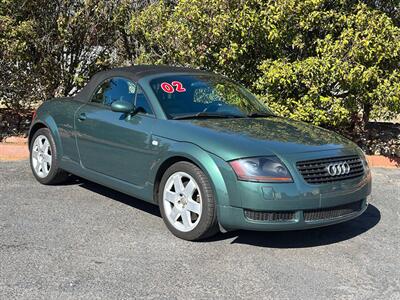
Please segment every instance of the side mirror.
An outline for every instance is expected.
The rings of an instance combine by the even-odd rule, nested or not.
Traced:
[[[135,107],[133,104],[126,101],[120,100],[117,101],[114,101],[111,105],[111,110],[115,112],[119,112],[129,114],[135,111]]]

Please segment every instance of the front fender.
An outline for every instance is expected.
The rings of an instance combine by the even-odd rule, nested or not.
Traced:
[[[161,150],[158,156],[158,159],[151,169],[150,172],[150,179],[154,184],[159,169],[168,160],[178,157],[182,157],[195,163],[208,177],[212,186],[216,199],[218,205],[227,205],[229,201],[228,193],[224,178],[220,169],[222,164],[225,163],[222,159],[215,155],[208,152],[193,143],[173,141],[162,137],[156,137],[159,144],[158,146]]]

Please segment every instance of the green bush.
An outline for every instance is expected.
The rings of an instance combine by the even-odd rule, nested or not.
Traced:
[[[340,30],[336,29],[316,39],[313,46],[313,53],[307,57],[285,58],[280,58],[276,60],[265,60],[260,66],[262,74],[255,86],[261,93],[266,94],[267,102],[285,115],[319,124],[339,125],[344,123],[355,122],[360,111],[364,122],[368,122],[372,111],[376,117],[389,118],[400,112],[400,74],[398,69],[400,61],[400,29],[394,25],[391,19],[382,13],[371,9],[364,5],[358,5],[348,12],[343,13],[335,12],[335,18],[341,21]]]
[[[51,97],[69,95],[82,86],[85,80],[98,70],[110,65],[110,58],[115,40],[113,17],[114,8],[118,2],[98,0],[44,0],[26,1],[22,4],[19,0],[1,0],[0,5],[0,105],[15,109],[28,108]]]
[[[27,106],[53,96],[73,94],[92,75],[99,70],[110,66],[143,63],[181,65],[201,68],[223,74],[240,82],[258,94],[266,104],[280,114],[326,127],[347,128],[362,127],[371,117],[387,119],[400,114],[400,0],[201,0],[160,1],[108,0],[41,0],[26,2],[23,7],[18,0],[5,0],[0,2],[0,104],[15,108]]]
[[[390,118],[400,113],[400,28],[396,25],[397,19],[386,14],[400,9],[398,2],[385,3],[385,7],[378,7],[379,1],[367,4],[356,1],[301,0],[281,0],[273,1],[181,0],[175,7],[159,2],[131,16],[130,33],[136,37],[140,50],[135,62],[173,64],[199,67],[224,74],[242,83],[253,90],[275,111],[286,116],[330,127],[363,124],[371,117]]]

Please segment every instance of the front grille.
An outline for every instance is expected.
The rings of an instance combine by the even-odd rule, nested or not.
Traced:
[[[276,222],[283,221],[291,221],[295,219],[295,212],[289,211],[285,211],[271,212],[273,211],[268,212],[264,211],[260,211],[244,210],[245,215],[247,219],[258,221],[278,221]]]
[[[343,217],[350,214],[355,213],[360,211],[362,206],[362,201],[358,201],[358,202],[351,203],[334,207],[328,208],[319,209],[311,210],[307,210],[303,212],[305,222],[312,221],[332,219],[340,217]]]
[[[328,158],[314,160],[302,161],[296,163],[297,168],[307,183],[314,184],[328,183],[331,182],[338,181],[355,178],[364,175],[364,169],[363,164],[359,156],[355,155],[353,156],[347,156]],[[343,163],[346,162],[350,166],[350,170],[348,174],[337,175],[333,176],[328,173],[327,167],[331,164],[339,163]]]

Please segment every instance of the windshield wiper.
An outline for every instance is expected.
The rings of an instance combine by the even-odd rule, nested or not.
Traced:
[[[206,118],[241,118],[245,117],[241,115],[229,114],[218,113],[204,112],[198,112],[200,113],[190,114],[186,114],[172,117],[172,119],[176,120],[187,119]]]
[[[250,118],[266,117],[276,117],[276,115],[270,113],[258,112],[253,112],[255,113],[251,113],[246,116]]]

